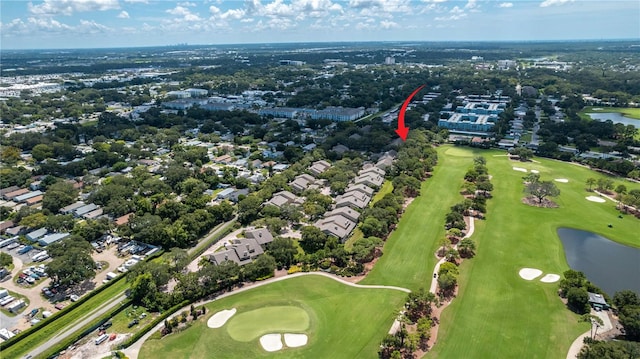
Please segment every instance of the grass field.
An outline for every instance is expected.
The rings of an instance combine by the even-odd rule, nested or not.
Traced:
[[[55,322],[52,323],[23,339],[14,345],[7,349],[2,351],[2,358],[20,358],[25,355],[31,350],[51,338],[54,334],[63,330],[72,323],[84,317],[91,312],[101,307],[106,302],[122,293],[128,286],[125,280],[121,280],[88,300],[59,319],[54,318]]]
[[[545,284],[535,280],[530,282],[522,280],[517,273],[521,267],[540,268],[545,273],[561,273],[568,269],[561,243],[556,234],[557,227],[570,227],[592,231],[624,244],[640,246],[640,240],[637,235],[640,230],[640,221],[630,216],[619,219],[613,202],[597,203],[587,201],[585,197],[592,194],[585,190],[585,180],[589,177],[599,178],[603,175],[572,164],[536,158],[536,162],[513,162],[504,157],[496,157],[497,151],[478,152],[486,157],[494,186],[494,198],[488,202],[487,221],[476,221],[476,231],[473,237],[478,247],[476,258],[463,263],[459,280],[461,293],[442,314],[437,343],[427,357],[432,358],[565,358],[570,343],[581,333],[589,329],[587,325],[578,323],[578,316],[566,309],[557,296],[557,284]],[[568,183],[556,183],[562,193],[556,200],[560,208],[550,209],[534,208],[521,203],[524,173],[513,170],[513,166],[540,171],[542,180],[569,179]],[[628,188],[640,188],[638,184],[625,182]],[[440,154],[447,153],[447,149],[441,149]],[[614,228],[606,227],[611,222]],[[624,182],[616,179],[616,184]]]
[[[138,306],[134,307],[133,305],[130,305],[117,314],[111,319],[112,325],[110,331],[118,333],[134,333],[149,323],[154,318],[144,307]],[[128,324],[132,322],[135,318],[140,322],[132,327],[128,327]],[[140,318],[140,315],[144,313],[148,314],[144,318]]]
[[[256,289],[244,292],[207,304],[208,314],[197,320],[191,328],[177,334],[173,334],[160,340],[148,340],[142,347],[139,358],[252,358],[267,357],[290,358],[375,358],[381,338],[388,330],[397,312],[406,298],[406,293],[384,289],[364,289],[351,287],[322,276],[304,276],[273,283]],[[257,338],[246,343],[235,341],[228,333],[227,326],[237,319],[241,319],[241,315],[259,309],[279,306],[287,306],[299,308],[309,315],[309,329],[304,331],[309,337],[309,343],[304,347],[269,353],[262,349]],[[209,329],[206,323],[209,317],[218,311],[235,307],[238,311],[224,327],[217,329]],[[259,326],[265,323],[263,319],[255,323]]]
[[[400,286],[415,290],[421,287],[428,288],[431,282],[431,273],[437,260],[434,254],[438,246],[438,240],[445,236],[444,219],[451,206],[463,199],[459,193],[464,175],[473,163],[473,153],[456,147],[448,147],[439,151],[439,158],[432,177],[423,183],[421,189],[421,195],[412,202],[403,215],[396,229],[386,242],[383,251],[383,255],[361,284],[380,284]]]
[[[247,342],[254,340],[265,334],[274,333],[298,333],[303,332],[309,329],[310,323],[309,314],[302,308],[295,306],[269,306],[238,314],[233,316],[225,326],[230,336],[236,341]]]

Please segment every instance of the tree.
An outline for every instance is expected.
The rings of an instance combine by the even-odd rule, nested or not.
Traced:
[[[615,188],[615,191],[618,199],[621,199],[623,195],[627,193],[627,189],[625,185],[621,184]]]
[[[441,295],[448,297],[453,294],[453,292],[457,284],[457,280],[456,276],[451,273],[447,272],[439,275],[437,280]]]
[[[620,310],[627,306],[640,306],[640,295],[639,295],[633,291],[629,290],[623,290],[615,293],[612,300],[614,305]]]
[[[515,148],[512,152],[513,154],[519,156],[520,160],[523,161],[527,161],[531,158],[533,157],[533,151],[530,149],[523,147],[517,147],[519,148]]]
[[[254,195],[249,195],[238,203],[238,218],[239,222],[246,225],[257,219],[259,214],[262,201],[258,196]]]
[[[375,253],[375,247],[382,245],[382,240],[377,237],[358,238],[353,244],[353,248],[352,249],[354,258],[357,262],[362,263],[370,262],[373,258]]]
[[[546,197],[556,197],[560,195],[560,191],[554,183],[550,181],[543,181],[539,182],[530,183],[525,186],[525,193],[533,196],[539,200],[537,201],[541,204]]]
[[[328,236],[315,226],[306,226],[302,228],[301,233],[302,240],[300,244],[307,254],[311,254],[323,248],[324,248]]]
[[[436,299],[435,295],[424,288],[421,287],[419,290],[409,293],[407,299],[405,306],[407,316],[411,322],[415,323],[421,318],[430,318],[432,311],[432,305],[435,303]]]
[[[46,270],[47,274],[55,285],[60,285],[63,287],[69,287],[78,284],[87,279],[92,278],[95,274],[96,265],[90,255],[90,251],[83,250],[77,246],[70,246],[60,255],[48,248],[49,253],[53,258],[48,264]],[[87,245],[89,243],[84,241]]]
[[[33,147],[31,154],[34,159],[39,162],[44,160],[48,158],[52,158],[54,155],[54,151],[52,147],[46,144],[37,144],[37,145]]]
[[[13,263],[13,259],[11,255],[3,252],[0,252],[0,267],[7,267]]]
[[[19,221],[20,225],[24,226],[31,229],[41,228],[45,225],[47,221],[47,217],[41,212],[37,212],[26,216]]]
[[[591,177],[586,180],[586,183],[588,187],[588,191],[592,191],[592,187],[596,184],[597,180],[594,178]]]
[[[388,232],[388,225],[384,222],[381,221],[374,217],[367,217],[362,224],[360,228],[364,235],[368,237],[374,236],[377,237],[384,237]]]
[[[255,281],[256,279],[268,277],[273,276],[274,271],[276,268],[276,262],[275,258],[268,254],[261,254],[257,259],[243,267],[245,279],[252,281]]]
[[[461,257],[466,258],[470,258],[474,256],[475,254],[475,250],[476,248],[475,243],[472,239],[468,238],[464,238],[458,245],[458,250],[459,252]]]
[[[268,252],[275,260],[278,268],[287,268],[294,264],[294,258],[297,253],[297,249],[294,245],[293,241],[287,238],[276,237],[268,246],[267,254]]]
[[[77,198],[78,191],[74,189],[71,183],[63,181],[59,181],[49,186],[43,197],[42,207],[53,213],[58,213],[59,209],[73,203]]]
[[[15,147],[9,146],[3,146],[2,150],[0,152],[0,158],[1,162],[10,166],[12,166],[16,164],[21,159],[20,154],[20,149]]]
[[[459,270],[457,265],[453,263],[449,262],[445,262],[441,264],[441,265],[438,272],[438,275],[443,275],[441,274],[449,273],[453,274],[457,276],[459,274]]]
[[[531,172],[532,173],[528,173],[525,177],[524,175],[523,179],[525,182],[526,183],[531,183],[538,182],[540,178],[540,174]]]
[[[601,178],[597,180],[597,189],[603,191],[608,191],[614,188],[614,183],[611,179],[605,178]]]
[[[640,305],[626,305],[622,310],[619,316],[621,325],[624,327],[626,336],[629,340],[640,341]]]
[[[567,292],[567,303],[570,309],[575,312],[579,314],[584,314],[590,312],[589,299],[588,294],[586,289],[582,287],[571,287]]]
[[[583,347],[576,357],[579,359],[592,359],[596,358],[609,359],[617,359],[640,358],[640,343],[620,340],[615,340],[611,341],[590,341]]]
[[[133,302],[138,304],[143,305],[148,308],[151,307],[155,307],[156,301],[156,296],[158,291],[155,283],[151,273],[142,273],[136,277],[131,286],[130,293],[130,297],[133,301]]]

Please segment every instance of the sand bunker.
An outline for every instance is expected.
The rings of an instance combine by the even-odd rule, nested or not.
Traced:
[[[563,178],[558,178],[554,180],[557,182],[566,183],[570,182],[568,181],[570,180]]]
[[[261,345],[265,351],[272,352],[280,350],[284,347],[281,340],[281,334],[267,334],[262,336],[259,340]]]
[[[303,346],[307,344],[308,338],[306,334],[295,334],[285,333],[284,336],[284,340],[287,347],[294,348]]]
[[[533,169],[531,170],[530,171],[530,172],[535,174],[539,174],[539,171],[534,169]]]
[[[233,308],[229,310],[223,310],[216,313],[211,317],[209,319],[207,322],[207,326],[210,328],[219,328],[223,326],[236,312],[236,308]]]
[[[587,196],[586,199],[593,202],[604,203],[606,200],[602,198],[595,196]]]
[[[547,274],[542,278],[540,280],[541,282],[548,283],[552,283],[557,282],[560,278],[560,276],[556,274]]]
[[[542,274],[542,271],[538,269],[530,268],[523,268],[519,271],[519,275],[524,279],[530,281],[538,277]]]
[[[518,167],[513,167],[513,170],[519,171],[521,172],[525,172],[526,174],[527,170],[528,169]]]

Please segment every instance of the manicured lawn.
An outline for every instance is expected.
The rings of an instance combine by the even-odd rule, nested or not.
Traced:
[[[589,329],[587,325],[578,323],[578,316],[566,309],[557,296],[557,283],[545,284],[535,280],[529,282],[520,278],[517,271],[524,267],[538,268],[545,273],[561,273],[569,268],[561,244],[556,233],[557,227],[570,227],[592,231],[616,241],[640,247],[640,221],[630,216],[619,219],[613,202],[599,203],[587,201],[585,197],[593,194],[585,190],[585,180],[589,177],[599,178],[603,175],[572,164],[536,158],[536,162],[513,162],[504,157],[495,157],[498,151],[479,152],[485,156],[494,187],[494,198],[488,202],[488,215],[486,221],[476,221],[476,231],[473,237],[478,246],[476,258],[463,263],[459,280],[461,290],[458,296],[442,315],[437,343],[427,357],[432,358],[565,358],[569,345],[581,333]],[[531,207],[520,203],[523,196],[522,172],[514,171],[513,167],[539,170],[543,180],[568,179],[568,183],[556,183],[562,193],[556,200],[560,208],[548,209]],[[640,188],[640,185],[624,181],[627,188]],[[614,228],[606,227],[611,222]],[[624,182],[616,179],[616,184]]]
[[[172,334],[160,340],[148,340],[142,347],[139,358],[246,358],[267,357],[290,358],[375,358],[380,341],[389,329],[395,315],[406,298],[406,293],[384,289],[365,289],[350,287],[331,279],[319,276],[304,276],[273,283],[265,286],[244,292],[207,304],[208,313],[195,322],[192,327],[177,334]],[[257,338],[247,342],[236,341],[228,334],[228,326],[236,319],[241,319],[242,313],[250,313],[254,310],[280,306],[287,306],[299,308],[309,315],[309,328],[304,331],[309,337],[308,345],[300,348],[287,348],[275,353],[268,353],[262,349]],[[216,329],[207,328],[206,322],[210,316],[221,310],[235,308],[238,312],[223,327]],[[261,320],[256,320],[255,326],[271,325]]]
[[[371,207],[378,201],[383,198],[386,194],[391,193],[393,190],[393,185],[391,181],[387,180],[385,180],[381,187],[372,199],[369,205]]]
[[[145,326],[149,322],[153,319],[153,315],[146,310],[146,308],[138,306],[134,309],[134,305],[130,305],[124,309],[113,317],[111,321],[113,325],[109,330],[109,332],[122,333],[134,333]],[[134,319],[138,319],[139,323],[130,328],[128,326]],[[146,313],[145,318],[140,318],[140,314]]]
[[[465,149],[456,147],[442,147],[439,151],[439,158],[432,177],[423,182],[421,189],[421,195],[411,203],[402,217],[396,229],[386,242],[383,251],[383,255],[361,284],[380,284],[400,286],[415,290],[421,287],[428,288],[432,280],[431,273],[437,260],[434,254],[438,246],[438,240],[445,236],[444,222],[445,216],[451,206],[463,199],[459,193],[464,175],[473,163],[473,154]]]
[[[231,337],[235,340],[243,342],[249,342],[265,334],[274,333],[303,333],[309,328],[310,322],[309,314],[304,309],[294,306],[271,306],[237,314],[231,318],[226,325],[227,331]]]

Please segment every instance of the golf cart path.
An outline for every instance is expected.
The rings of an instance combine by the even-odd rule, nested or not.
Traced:
[[[434,294],[436,294],[437,284],[437,273],[439,272],[440,266],[446,261],[445,257],[443,257],[435,264],[432,276],[432,280],[429,291]],[[469,220],[469,229],[463,238],[468,238],[472,236],[475,230],[474,217],[467,217]],[[453,247],[457,249],[457,244]]]
[[[252,289],[256,288],[276,282],[293,278],[312,275],[321,276],[332,279],[345,285],[357,288],[368,289],[388,289],[400,291],[407,293],[411,292],[409,289],[395,286],[377,285],[363,285],[349,282],[345,280],[330,274],[322,272],[298,272],[290,275],[268,279],[260,282],[256,282],[230,292],[226,292],[213,299],[199,302],[192,304],[195,306],[199,306],[243,292]],[[132,359],[137,359],[142,345],[152,334],[162,328],[164,322],[157,325],[148,332],[137,341],[127,348],[121,351],[128,357]],[[180,313],[184,310],[189,308],[192,305],[188,305],[176,311],[169,319]],[[110,351],[96,356],[94,358],[99,359],[109,355]]]
[[[584,339],[591,336],[591,329],[576,338],[571,345],[567,354],[566,359],[576,359],[579,353],[584,345]],[[603,321],[602,333],[606,332],[614,328],[606,312],[603,311],[597,312],[592,309],[590,314],[597,316]]]

